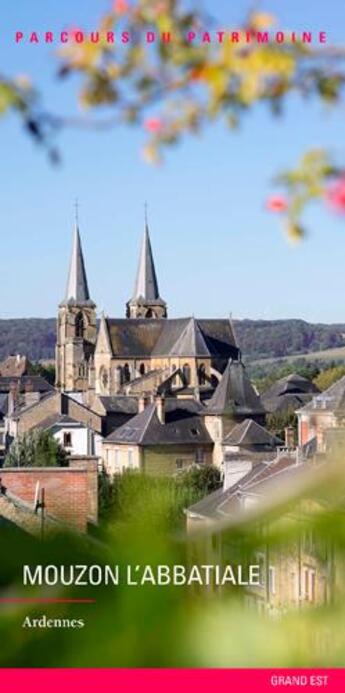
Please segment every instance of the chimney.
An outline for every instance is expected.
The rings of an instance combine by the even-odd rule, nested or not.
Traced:
[[[13,379],[10,383],[10,388],[8,398],[8,414],[11,415],[16,407],[18,401],[19,385],[18,381],[14,380]]]
[[[289,449],[294,449],[295,447],[295,435],[294,428],[291,426],[287,426],[284,431],[285,433],[285,447]]]
[[[161,395],[157,395],[156,400],[156,410],[158,418],[161,424],[165,424],[165,398]]]
[[[25,393],[24,396],[24,400],[26,405],[28,405],[28,406],[37,402],[40,400],[40,394],[38,391],[34,391],[32,379],[29,379],[25,381],[24,388]]]

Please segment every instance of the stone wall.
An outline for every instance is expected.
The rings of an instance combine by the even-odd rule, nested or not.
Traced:
[[[94,520],[96,516],[97,501],[95,497],[90,503],[91,489],[93,494],[97,494],[95,481],[90,470],[84,465],[83,467],[47,468],[32,467],[28,468],[4,468],[0,470],[1,484],[5,489],[33,507],[34,503],[37,481],[45,492],[45,500],[46,512],[57,520],[68,525],[72,528],[86,533],[88,520],[91,515]]]

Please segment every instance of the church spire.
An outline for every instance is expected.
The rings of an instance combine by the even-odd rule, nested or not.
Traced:
[[[142,298],[146,300],[157,300],[159,296],[158,284],[155,269],[150,239],[146,213],[145,210],[145,226],[140,255],[133,298],[137,299]]]
[[[71,256],[67,283],[66,292],[64,303],[73,303],[79,305],[91,304],[89,291],[81,242],[78,221],[78,214],[76,210],[76,216],[73,237],[72,251]]]
[[[142,317],[161,318],[167,316],[166,304],[160,297],[151,244],[147,216],[147,206],[145,203],[145,225],[138,266],[133,297],[127,304],[127,317],[137,318]]]

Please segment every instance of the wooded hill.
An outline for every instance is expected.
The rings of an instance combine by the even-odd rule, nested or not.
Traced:
[[[234,321],[234,326],[238,342],[247,361],[265,358],[275,358],[284,357],[295,354],[305,354],[345,345],[345,324],[313,324],[298,319],[294,320],[250,320]],[[0,320],[0,360],[11,354],[19,353],[27,355],[30,360],[35,361],[49,359],[53,359],[55,354],[56,322],[54,318],[45,319],[41,318],[31,318],[27,319],[8,319]]]

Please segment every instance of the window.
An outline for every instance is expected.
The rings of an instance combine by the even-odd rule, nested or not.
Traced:
[[[203,464],[204,462],[204,451],[201,449],[197,449],[196,451],[195,458],[196,464]]]
[[[63,445],[65,448],[69,448],[72,447],[72,434],[69,432],[64,432],[63,437]]]
[[[102,367],[99,372],[100,384],[103,391],[107,389],[108,385],[108,375],[107,370],[103,367]]]
[[[265,587],[266,581],[266,580],[265,557],[263,553],[257,553],[256,556],[256,561],[258,566],[259,564],[259,581],[260,587]]]
[[[269,581],[269,593],[273,595],[277,594],[276,593],[276,568],[272,566],[269,566],[269,571],[268,575]]]
[[[315,570],[308,567],[303,567],[302,572],[302,596],[306,601],[313,602],[315,601]]]
[[[128,449],[128,468],[133,468],[133,451],[132,449]]]
[[[203,364],[201,364],[198,370],[198,379],[199,385],[205,385],[206,381],[206,376],[205,365]]]
[[[114,472],[118,472],[120,467],[119,462],[119,450],[117,447],[114,451]]]
[[[128,363],[126,363],[123,368],[123,378],[124,382],[129,382],[130,380],[130,371]]]
[[[143,362],[141,365],[140,363],[139,372],[141,376],[142,374],[142,377],[145,373],[145,365]]]
[[[176,459],[175,465],[177,470],[182,470],[183,468],[183,459]]]
[[[190,384],[191,374],[190,366],[188,364],[184,364],[182,371],[183,371],[183,375],[185,383],[186,386]]]
[[[120,387],[122,383],[122,370],[121,366],[117,366],[114,370],[114,379],[115,387]]]
[[[80,312],[76,315],[75,322],[75,331],[76,337],[80,337],[82,338],[84,334],[84,320],[82,312]]]

